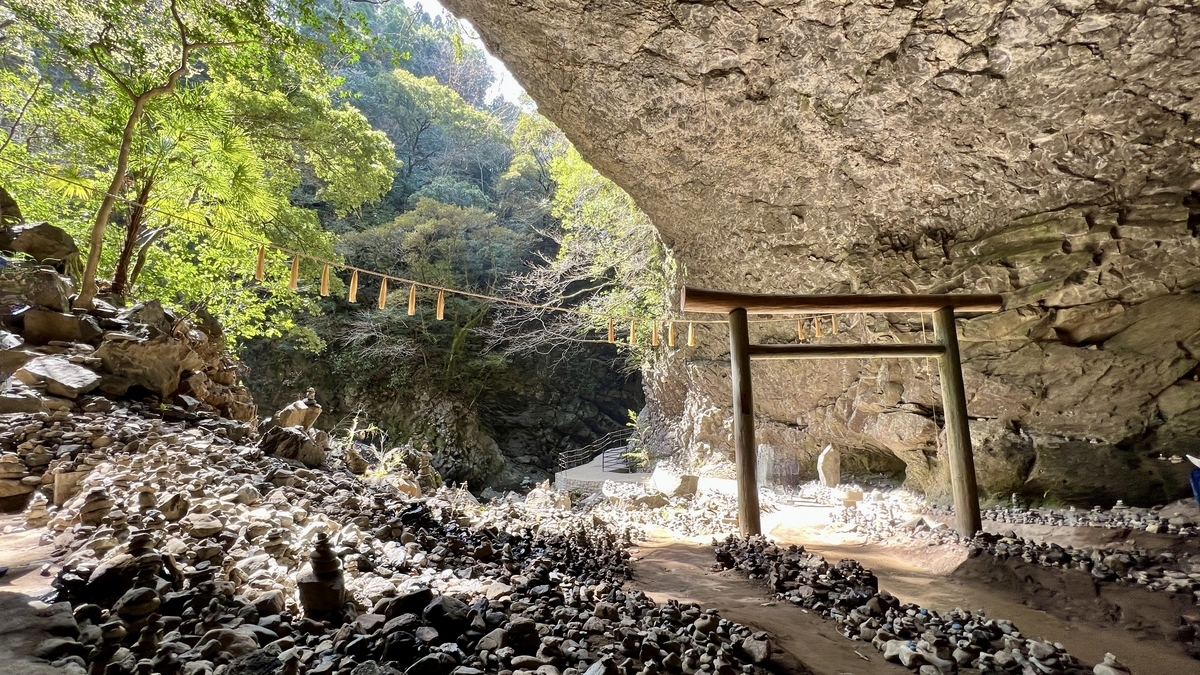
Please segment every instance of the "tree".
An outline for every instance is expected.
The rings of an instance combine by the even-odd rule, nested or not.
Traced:
[[[273,332],[291,322],[287,315],[266,322],[264,307],[279,311],[305,305],[273,297],[265,289],[284,291],[287,284],[253,284],[248,269],[229,269],[228,256],[255,256],[226,238],[202,234],[193,223],[253,239],[263,239],[328,258],[334,257],[331,237],[322,232],[316,212],[297,203],[298,188],[332,211],[343,213],[376,199],[391,187],[395,156],[385,135],[372,129],[362,113],[344,102],[334,103],[335,82],[319,70],[318,50],[309,39],[286,34],[269,44],[291,44],[294,51],[277,53],[250,42],[218,55],[215,48],[185,65],[204,69],[203,77],[179,78],[171,88],[146,100],[132,128],[129,91],[144,84],[125,81],[140,73],[147,82],[153,75],[101,63],[116,76],[86,66],[86,58],[121,55],[134,47],[98,48],[99,38],[87,44],[84,65],[69,71],[58,66],[69,61],[70,50],[57,48],[60,37],[77,48],[86,41],[74,33],[88,33],[71,22],[27,12],[18,50],[0,66],[0,77],[23,84],[28,94],[0,96],[2,118],[15,120],[8,135],[22,142],[5,146],[4,156],[69,178],[50,192],[38,174],[0,165],[0,178],[30,198],[31,213],[92,237],[89,269],[93,287],[99,269],[113,270],[112,291],[125,295],[140,279],[158,297],[189,306],[201,306],[231,320],[235,338]],[[85,227],[75,217],[84,205],[124,228],[124,236],[114,239],[105,228]],[[222,294],[203,290],[197,279],[243,284],[254,292]],[[112,142],[120,144],[118,165],[106,180],[92,179],[107,173]],[[45,34],[31,28],[54,19],[65,25]],[[55,87],[36,88],[49,72],[60,80]],[[103,7],[104,26],[124,26]],[[167,5],[173,19],[185,17],[180,5]],[[140,63],[154,65],[150,55],[139,53]],[[34,104],[18,106],[26,95]]]
[[[483,51],[464,39],[463,29],[459,21],[449,14],[432,16],[418,8],[410,9],[402,2],[385,2],[373,5],[366,13],[366,24],[372,34],[379,37],[376,49],[350,67],[373,76],[398,66],[420,77],[431,77],[453,90],[470,106],[482,109],[495,77]]]
[[[508,168],[499,178],[496,189],[500,205],[500,215],[508,223],[527,227],[547,233],[552,226],[551,204],[556,188],[551,166],[555,158],[564,155],[570,145],[564,134],[547,119],[535,113],[522,113],[517,120],[511,139],[513,156]],[[549,253],[557,252],[555,247]]]
[[[470,106],[453,90],[439,83],[432,77],[418,77],[404,70],[398,69],[379,75],[360,85],[362,93],[358,103],[373,125],[387,134],[395,146],[401,172],[399,177],[410,194],[438,176],[451,176],[474,184],[485,193],[490,190],[496,176],[508,162],[508,145],[501,129],[488,114]]]
[[[116,93],[123,120],[118,138],[113,139],[116,155],[109,180],[101,195],[89,236],[89,251],[77,304],[89,307],[98,289],[96,277],[101,262],[106,230],[124,188],[138,129],[152,102],[176,91],[177,86],[199,67],[218,72],[247,72],[284,67],[273,55],[284,54],[294,57],[285,65],[312,77],[324,44],[312,36],[326,23],[310,3],[300,0],[108,0],[102,3],[68,0],[64,6],[33,0],[8,0],[15,20],[53,37],[53,52],[47,56],[83,87],[109,88]],[[346,23],[334,21],[334,30],[344,38]]]
[[[383,311],[356,311],[327,316],[320,331],[325,340],[340,342],[347,357],[336,362],[345,379],[357,381],[388,381],[390,386],[417,387],[436,384],[444,394],[472,399],[488,389],[490,378],[507,367],[507,360],[500,354],[485,354],[478,330],[487,321],[492,303],[455,294],[446,295],[445,321],[434,320],[434,292],[420,288],[416,317],[408,317],[406,298],[403,294]],[[336,248],[349,263],[436,285],[487,293],[518,270],[530,247],[529,237],[498,225],[494,215],[476,207],[466,208],[422,198],[414,208],[385,225],[343,235]],[[374,293],[378,287],[368,277],[361,278],[360,294]]]
[[[667,314],[669,297],[678,275],[676,263],[649,219],[625,192],[586,163],[572,146],[549,159],[549,176],[555,186],[552,210],[559,226],[546,232],[558,245],[556,257],[545,257],[541,263],[505,285],[505,294],[537,307],[500,307],[492,324],[486,328],[489,344],[510,354],[555,352],[598,339],[607,332],[609,317],[634,317],[650,319]],[[639,326],[621,325],[622,331],[636,329],[643,344],[649,341],[650,326],[644,322]],[[558,312],[546,307],[564,307],[581,310],[583,314]],[[552,151],[556,144],[542,145]]]

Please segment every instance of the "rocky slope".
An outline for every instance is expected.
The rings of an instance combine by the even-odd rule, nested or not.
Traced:
[[[1200,427],[1200,180],[1196,91],[1200,86],[1200,22],[1193,2],[966,1],[926,2],[725,2],[533,0],[446,0],[446,6],[470,19],[485,41],[587,159],[636,197],[684,264],[688,283],[732,290],[786,292],[993,292],[1005,295],[1004,312],[959,323],[981,482],[988,493],[1084,503],[1161,501],[1183,490],[1183,470],[1150,459],[1195,448]],[[939,495],[945,488],[943,461],[935,439],[938,399],[924,363],[773,364],[756,369],[757,405],[764,442],[806,459],[831,442],[880,467],[902,458],[910,483]],[[646,376],[651,413],[664,428],[660,451],[685,454],[697,465],[730,453],[724,330],[703,330],[699,350],[678,352]],[[835,340],[920,340],[919,317],[887,316],[853,320]],[[789,340],[787,324],[754,338]]]
[[[629,575],[627,538],[597,521],[514,497],[482,508],[468,492],[444,488],[420,499],[349,475],[329,456],[316,469],[273,456],[190,421],[164,420],[131,406],[101,415],[66,412],[0,415],[9,432],[0,441],[6,447],[33,444],[87,465],[72,491],[55,491],[52,507],[41,492],[25,514],[28,527],[45,527],[43,538],[55,544],[54,560],[44,570],[55,575],[56,603],[42,606],[51,633],[34,652],[70,674],[246,675],[251,673],[389,675],[478,675],[503,672],[530,675],[655,675],[662,672],[764,673],[773,649],[765,633],[722,619],[694,604],[656,603],[644,594],[621,589]],[[88,453],[65,434],[133,439],[129,444]]]

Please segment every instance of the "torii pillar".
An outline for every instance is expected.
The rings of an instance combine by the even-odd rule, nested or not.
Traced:
[[[680,297],[683,312],[722,313],[729,315],[730,351],[733,398],[735,461],[737,472],[739,528],[744,536],[761,534],[750,360],[783,359],[876,358],[937,357],[939,365],[950,462],[951,489],[954,502],[957,532],[966,539],[974,536],[982,527],[954,312],[992,312],[1002,308],[1002,298],[997,295],[764,295],[732,293],[684,287]],[[936,344],[842,345],[750,345],[747,314],[834,314],[863,312],[933,312]]]

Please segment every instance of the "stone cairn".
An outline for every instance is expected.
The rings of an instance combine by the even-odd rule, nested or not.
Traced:
[[[949,509],[930,509],[913,495],[900,490],[887,494],[877,491],[855,507],[835,509],[830,518],[843,532],[860,534],[869,541],[898,543],[921,540],[943,546],[964,546],[970,555],[987,555],[1002,561],[1024,562],[1045,567],[1087,572],[1098,582],[1137,585],[1145,590],[1189,595],[1191,603],[1200,606],[1200,554],[1190,554],[1169,545],[1153,550],[1144,545],[1126,545],[1118,547],[1060,545],[1052,542],[1039,542],[1020,536],[1012,529],[999,533],[983,532],[966,542],[942,519],[953,515]],[[1107,523],[1124,522],[1134,531],[1148,530],[1160,523],[1173,521],[1174,534],[1168,534],[1166,528],[1151,533],[1161,537],[1190,537],[1191,516],[1169,514],[1178,507],[1169,506],[1156,509],[1133,509],[1119,505],[1110,512],[1099,510],[1076,512],[1069,510],[990,509],[989,514],[1048,513],[1045,517],[1033,516],[1017,519],[1022,524],[1052,525],[1062,527],[1108,527]],[[921,511],[937,514],[930,516],[920,515]]]
[[[313,618],[324,618],[334,616],[341,611],[346,600],[345,584],[342,572],[340,559],[333,552],[326,534],[322,532],[318,534],[308,562],[297,575],[297,582],[300,603],[304,609],[306,616]]]
[[[469,493],[442,487],[418,499],[347,474],[311,469],[297,461],[274,457],[193,422],[146,417],[120,405],[100,418],[88,414],[0,416],[0,428],[21,430],[6,442],[76,446],[54,452],[56,469],[81,474],[61,505],[50,506],[44,541],[54,543],[58,602],[41,608],[53,618],[53,635],[35,650],[69,675],[236,675],[240,673],[470,675],[485,673],[560,675],[756,674],[773,656],[769,636],[691,604],[657,604],[640,592],[627,592],[629,535],[568,509],[532,510],[512,494],[482,508]],[[97,457],[83,440],[103,435],[114,440]]]

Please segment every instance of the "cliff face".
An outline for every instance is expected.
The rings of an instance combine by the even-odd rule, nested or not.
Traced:
[[[585,157],[634,196],[685,265],[687,283],[731,290],[787,292],[996,292],[1006,296],[1004,312],[960,323],[981,483],[988,491],[1076,501],[1158,500],[1181,490],[1184,470],[1156,456],[1200,449],[1200,121],[1200,12],[1193,2],[968,1],[954,2],[719,2],[528,0],[444,0],[445,5],[466,18]],[[925,363],[865,361],[755,366],[760,437],[776,451],[808,458],[828,441],[854,452],[865,468],[884,469],[903,459],[911,482],[937,493],[944,482],[936,435],[938,398]],[[646,376],[651,412],[661,425],[661,448],[702,464],[729,453],[729,388],[724,330],[701,331],[701,349],[676,352]],[[920,340],[919,316],[849,318],[834,340]],[[757,327],[754,339],[787,339],[794,327]]]

